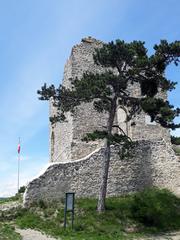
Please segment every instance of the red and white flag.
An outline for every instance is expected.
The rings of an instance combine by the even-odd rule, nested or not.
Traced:
[[[20,154],[21,146],[20,148],[20,143],[19,142],[18,147],[17,151],[18,149],[18,154]]]

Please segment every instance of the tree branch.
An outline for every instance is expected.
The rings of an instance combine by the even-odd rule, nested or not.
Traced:
[[[114,125],[111,127],[117,128],[122,132],[124,136],[126,136],[132,143],[132,139],[128,136],[127,135],[123,130],[123,129],[118,126],[120,125]]]

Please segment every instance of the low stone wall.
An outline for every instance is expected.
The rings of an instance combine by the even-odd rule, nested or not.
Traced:
[[[132,150],[131,156],[127,159],[120,159],[118,153],[119,149],[113,145],[111,148],[111,159],[109,173],[107,195],[110,196],[114,196],[138,191],[148,186],[153,186],[165,187],[175,192],[179,192],[180,186],[180,164],[179,160],[175,155],[171,146],[162,140],[156,140],[156,142],[152,141],[141,141],[137,142],[135,147]],[[60,201],[61,198],[64,198],[64,193],[70,191],[75,192],[77,197],[97,197],[99,189],[102,163],[103,159],[104,149],[101,148],[85,158],[71,162],[63,163],[54,163],[48,166],[45,172],[28,184],[24,197],[24,203],[26,207],[30,206],[33,203],[42,200],[46,202],[53,201]]]

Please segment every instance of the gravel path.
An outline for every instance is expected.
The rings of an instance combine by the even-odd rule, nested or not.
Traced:
[[[56,239],[43,234],[40,232],[35,230],[29,229],[16,229],[16,232],[20,234],[23,238],[21,239],[26,240],[58,240]],[[58,239],[60,240],[60,238]]]
[[[16,232],[17,232],[24,238],[21,240],[61,240],[60,238],[56,239],[48,236],[38,231],[30,229],[17,229],[16,227]],[[139,238],[135,240],[180,240],[180,231],[176,232],[173,232],[160,235],[148,236],[144,238]]]
[[[23,229],[25,230],[20,229],[16,229],[16,233],[17,231],[23,238],[23,240],[58,240],[54,238],[53,238],[43,234],[40,232],[35,230],[29,229]],[[180,240],[180,232],[172,232],[174,233],[170,233],[159,235],[143,238],[139,238],[136,240]],[[58,238],[59,240],[61,239],[59,238]]]
[[[180,240],[180,232],[171,232],[173,233],[168,233],[160,235],[153,236],[145,238],[141,238],[137,240]]]

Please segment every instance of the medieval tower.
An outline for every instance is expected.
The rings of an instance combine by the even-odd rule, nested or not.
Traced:
[[[102,126],[106,126],[107,121],[107,116],[102,113],[98,113],[94,108],[92,103],[86,103],[79,106],[73,117],[71,114],[67,114],[67,122],[51,124],[50,129],[50,162],[61,162],[72,161],[86,156],[103,145],[101,141],[85,143],[81,140],[86,133],[96,130],[102,130]],[[95,48],[100,48],[103,43],[90,37],[82,39],[81,43],[73,47],[70,57],[66,63],[64,73],[63,86],[67,87],[71,87],[71,82],[77,77],[79,80],[85,72],[101,73],[105,70],[101,67],[94,64],[93,55]],[[116,121],[128,136],[133,140],[150,140],[162,138],[169,142],[170,136],[169,130],[165,129],[158,124],[150,121],[150,117],[147,115],[142,113],[137,116],[131,121],[127,122],[127,109],[120,105],[117,110]],[[141,97],[140,88],[138,84],[129,85],[129,91],[132,97]],[[51,103],[50,108],[50,115],[53,116],[56,112]],[[166,98],[166,94],[161,92],[161,98]]]
[[[83,103],[77,109],[74,114],[67,113],[67,121],[60,123],[59,122],[50,124],[50,158],[49,165],[43,173],[28,184],[24,199],[25,205],[28,206],[33,203],[42,199],[45,201],[57,201],[64,196],[64,192],[71,191],[75,192],[77,197],[97,197],[104,151],[103,147],[104,143],[100,140],[86,143],[81,140],[86,133],[96,130],[101,130],[106,125],[107,115],[103,113],[98,113],[94,108],[92,103]],[[131,139],[137,143],[133,150],[130,158],[123,160],[119,158],[118,151],[115,146],[111,146],[111,157],[109,173],[107,194],[110,196],[115,196],[140,190],[147,186],[152,186],[165,187],[177,193],[180,193],[180,161],[173,151],[170,140],[170,132],[155,122],[151,122],[149,116],[142,112],[134,117],[131,121],[127,121],[127,112],[129,111],[122,106],[118,106],[116,113],[115,122],[119,124],[123,130]],[[84,72],[102,73],[105,69],[94,64],[93,55],[96,48],[100,48],[104,42],[89,37],[82,39],[81,44],[75,45],[72,49],[71,54],[65,66],[63,82],[63,86],[70,88],[72,80],[76,78],[81,78]],[[132,96],[141,98],[140,88],[138,84],[129,85],[129,91]],[[56,112],[51,100],[50,105],[50,116],[53,116]],[[167,97],[165,92],[160,92],[158,97],[166,99]]]

